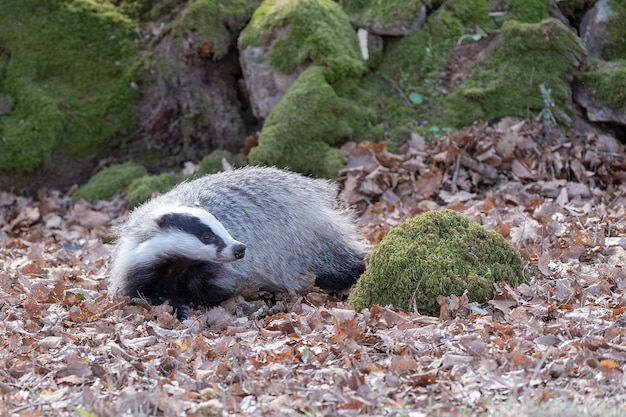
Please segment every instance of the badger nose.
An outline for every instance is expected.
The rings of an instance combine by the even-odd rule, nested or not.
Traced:
[[[243,244],[236,244],[233,248],[233,254],[236,259],[241,259],[245,256],[246,246]]]

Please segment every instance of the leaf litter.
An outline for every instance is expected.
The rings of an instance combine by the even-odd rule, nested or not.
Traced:
[[[416,134],[395,154],[380,143],[345,144],[346,168],[341,172],[344,197],[357,208],[363,236],[374,246],[398,223],[425,211],[445,207],[457,210],[507,238],[520,251],[532,275],[531,283],[514,288],[496,285],[494,299],[484,303],[469,303],[463,293],[439,298],[441,317],[434,318],[379,305],[356,313],[343,295],[314,291],[304,294],[245,293],[211,309],[196,308],[191,318],[180,323],[168,308],[107,294],[106,278],[111,252],[111,227],[123,220],[128,209],[124,199],[72,204],[69,196],[47,189],[31,199],[0,191],[0,415],[31,416],[55,415],[274,416],[313,415],[422,415],[532,415],[533,409],[554,416],[576,410],[577,415],[625,415],[626,317],[626,198],[624,146],[610,137],[588,128],[583,135],[554,130],[546,141],[540,123],[506,118],[493,126],[482,122],[429,143]]]

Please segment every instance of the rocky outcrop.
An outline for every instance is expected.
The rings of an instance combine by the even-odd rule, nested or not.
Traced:
[[[607,24],[612,14],[609,0],[600,0],[584,15],[580,28],[580,36],[587,49],[588,57],[592,58],[603,59],[603,48],[610,39],[609,29]]]
[[[298,77],[309,65],[302,65],[293,72],[289,74],[285,74],[278,71],[271,65],[265,48],[258,46],[249,45],[240,49],[240,54],[239,58],[245,82],[245,86],[252,111],[255,117],[262,119],[266,119],[270,112],[275,107]]]
[[[606,104],[603,100],[599,98],[595,91],[590,85],[581,83],[574,84],[573,93],[574,100],[582,107],[586,109],[588,119],[593,122],[617,123],[626,126],[626,108],[612,108]]]

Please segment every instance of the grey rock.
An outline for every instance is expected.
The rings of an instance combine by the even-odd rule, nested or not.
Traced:
[[[607,24],[608,21],[613,12],[612,11],[608,0],[599,0],[583,17],[580,28],[580,36],[584,43],[588,52],[588,57],[592,58],[603,59],[602,51],[604,47],[610,40],[610,35]]]
[[[616,123],[626,125],[626,108],[618,109],[614,109],[605,104],[596,94],[592,87],[589,85],[578,82],[574,84],[573,93],[574,101],[584,108],[586,109],[588,119],[593,122],[605,122]]]
[[[255,117],[265,119],[302,72],[309,66],[303,65],[299,67],[292,74],[285,74],[281,73],[272,66],[267,55],[267,51],[264,48],[257,46],[250,45],[240,50],[239,60],[241,65],[245,87],[252,111]]]

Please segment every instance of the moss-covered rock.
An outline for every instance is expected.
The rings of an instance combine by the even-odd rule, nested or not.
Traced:
[[[139,93],[130,86],[137,69],[138,47],[134,42],[137,37],[133,23],[127,19],[112,5],[88,0],[52,0],[43,2],[36,0],[5,0],[0,3],[0,44],[10,58],[5,66],[3,79],[0,85],[0,96],[10,96],[15,103],[10,112],[0,115],[0,171],[31,172],[40,168],[53,151],[68,154],[76,158],[101,152],[124,141],[133,132],[134,116],[134,105]]]
[[[339,0],[339,3],[349,16],[351,21],[355,26],[364,28],[373,33],[396,36],[409,34],[416,30],[421,23],[421,16],[423,4],[421,0]]]
[[[235,43],[239,30],[243,27],[262,0],[253,1],[249,0],[190,0],[170,26],[176,40],[177,45],[183,53],[197,52],[199,55],[216,60],[224,57],[229,50]],[[190,33],[193,34],[193,44],[190,46]]]
[[[311,66],[297,80],[284,97],[276,106],[267,119],[258,139],[259,145],[251,149],[248,157],[250,164],[276,166],[320,177],[334,178],[343,165],[343,155],[341,151],[330,146],[340,137],[349,132],[338,132],[340,112],[340,99],[324,77],[323,69],[317,66]]]
[[[446,7],[452,11],[455,17],[459,19],[465,26],[470,25],[477,25],[484,27],[489,24],[490,20],[491,4],[488,0],[449,0],[445,2]]]
[[[114,165],[104,169],[96,174],[84,185],[79,188],[72,196],[73,200],[85,199],[90,201],[108,199],[123,191],[126,191],[128,187],[134,179],[148,175],[147,171],[143,166],[130,162]]]
[[[459,213],[449,210],[427,212],[408,221],[391,230],[373,251],[369,265],[358,281],[350,300],[357,310],[370,307],[374,304],[390,305],[409,310],[413,296],[419,313],[434,316],[440,315],[436,296],[461,295],[466,289],[470,301],[482,302],[493,297],[493,284],[503,281],[515,286],[530,279],[519,254],[500,234],[488,230]]]
[[[617,60],[608,62],[598,62],[588,71],[582,75],[584,82],[588,82],[593,88],[595,94],[599,98],[611,108],[617,110],[622,110],[626,108],[626,60]]]
[[[397,39],[388,39],[386,43],[383,62],[377,69],[363,78],[361,88],[369,94],[363,94],[360,103],[379,103],[381,121],[387,126],[386,136],[391,140],[391,145],[410,139],[410,133],[416,131],[425,136],[432,137],[431,131],[435,129],[439,131],[447,130],[447,121],[442,118],[440,104],[444,97],[439,85],[439,81],[450,57],[452,48],[466,32],[460,20],[449,10],[440,10],[429,15],[425,28],[408,36]]]
[[[175,174],[166,173],[159,175],[147,175],[136,178],[131,181],[127,188],[127,199],[131,206],[135,207],[150,199],[155,193],[160,194],[164,193],[172,189],[177,184],[185,180],[185,176],[182,174]]]
[[[256,10],[251,20],[240,36],[240,48],[269,44],[268,55],[273,67],[284,73],[290,74],[303,63],[310,61],[323,68],[326,79],[331,83],[348,77],[359,77],[365,70],[366,66],[361,56],[357,38],[346,14],[336,3],[330,0],[265,0]]]
[[[470,76],[441,103],[444,118],[456,128],[468,125],[479,119],[489,120],[507,116],[526,117],[529,110],[538,114],[543,108],[544,102],[538,85],[542,84],[553,92],[551,96],[555,104],[555,115],[572,113],[570,92],[566,76],[574,72],[584,58],[584,48],[581,41],[562,23],[552,18],[536,24],[531,24],[508,21],[503,24],[501,36],[490,56],[477,67]]]
[[[550,5],[551,1],[549,0],[507,0],[507,17],[514,20],[525,23],[538,23],[548,18],[549,18]]]

